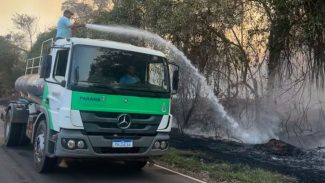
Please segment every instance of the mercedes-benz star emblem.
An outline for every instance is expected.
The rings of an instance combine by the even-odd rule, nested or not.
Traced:
[[[131,123],[131,117],[127,114],[122,114],[117,117],[118,123],[117,123],[119,128],[124,129],[126,129],[130,127]]]

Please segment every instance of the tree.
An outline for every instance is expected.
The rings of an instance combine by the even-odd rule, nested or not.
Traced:
[[[325,1],[319,0],[309,1],[311,0],[289,0],[285,1],[281,0],[254,0],[263,7],[268,19],[269,29],[268,48],[269,52],[268,65],[268,73],[269,77],[268,82],[268,87],[270,91],[276,87],[274,83],[288,78],[280,76],[286,73],[289,77],[292,73],[292,65],[295,60],[291,59],[297,54],[304,54],[304,62],[300,64],[308,65],[308,72],[311,79],[323,87],[324,87],[325,69],[325,41],[324,37],[325,33]]]
[[[27,47],[26,49],[26,44],[25,35],[24,35],[21,33],[14,32],[10,32],[10,33],[5,36],[5,37],[9,42],[10,44],[8,46],[14,49],[17,49],[25,53],[29,52],[28,51]]]
[[[54,28],[52,28],[47,31],[40,33],[37,37],[37,39],[31,48],[28,54],[28,57],[31,58],[40,56],[41,49],[42,47],[42,43],[47,40],[55,37],[56,33],[56,29]],[[44,50],[42,51],[46,51],[48,50]],[[46,49],[45,47],[44,49]]]
[[[0,97],[7,96],[13,91],[15,81],[23,72],[24,65],[22,61],[22,54],[21,50],[16,48],[10,45],[15,45],[10,41],[9,37],[11,36],[5,36],[7,37],[0,36],[0,63],[3,67],[0,67],[0,79],[1,77],[0,86]]]
[[[91,18],[92,20],[94,14],[94,10],[92,6],[88,3],[84,1],[80,0],[65,0],[67,1],[63,2],[61,8],[63,11],[68,9],[74,13],[74,17],[76,21],[79,21],[85,23],[91,21]]]
[[[33,38],[37,31],[37,26],[38,18],[36,17],[25,14],[20,14],[16,13],[12,18],[12,20],[17,29],[22,30],[20,31],[26,32],[26,33],[28,36],[30,44],[30,48],[32,47],[33,43]]]

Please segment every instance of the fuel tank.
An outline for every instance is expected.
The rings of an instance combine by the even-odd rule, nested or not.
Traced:
[[[39,75],[37,74],[28,74],[30,75],[25,75],[18,78],[15,82],[15,90],[19,92],[31,99],[33,99],[32,100],[37,98],[37,102],[42,97],[44,88],[44,83],[45,83],[43,78],[39,78]]]

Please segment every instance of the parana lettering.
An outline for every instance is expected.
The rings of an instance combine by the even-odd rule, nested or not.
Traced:
[[[96,97],[90,97],[82,96],[81,95],[80,100],[89,101],[91,101],[100,102],[100,98]]]

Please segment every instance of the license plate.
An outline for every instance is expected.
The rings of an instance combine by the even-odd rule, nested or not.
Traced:
[[[114,139],[116,140],[112,140],[112,147],[115,148],[132,148],[133,146],[133,141],[128,139]]]

